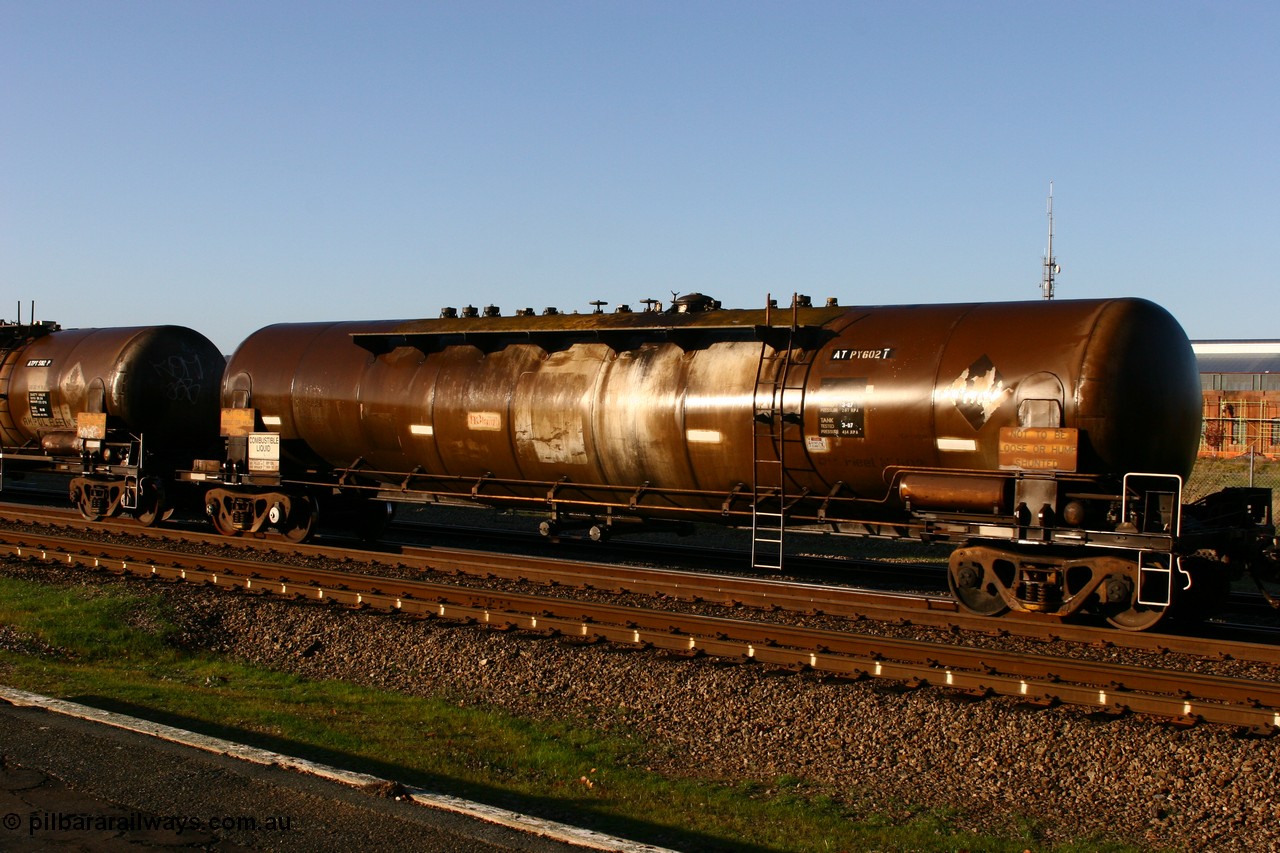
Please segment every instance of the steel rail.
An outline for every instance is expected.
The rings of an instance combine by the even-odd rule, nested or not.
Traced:
[[[725,618],[676,613],[329,570],[260,564],[249,561],[95,546],[99,553],[8,545],[2,548],[17,557],[154,578],[178,579],[247,591],[507,629],[515,628],[587,642],[607,641],[632,647],[658,649],[685,656],[706,655],[848,678],[890,679],[913,687],[934,686],[980,696],[1003,695],[1034,703],[1063,703],[1111,712],[1130,711],[1189,723],[1202,721],[1245,727],[1270,734],[1280,730],[1280,685],[1269,682],[1042,656]]]
[[[672,598],[693,603],[783,611],[942,629],[955,629],[997,637],[1022,637],[1048,642],[1061,641],[1214,659],[1246,661],[1280,666],[1280,643],[1236,641],[1219,637],[1149,632],[1125,632],[1113,628],[1063,622],[1055,617],[1017,613],[992,618],[966,613],[949,597],[879,591],[860,588],[592,562],[437,547],[402,546],[397,554],[380,551],[353,551],[349,545],[301,544],[243,538],[230,539],[218,534],[182,532],[184,540],[348,562],[355,560],[393,569],[452,574]],[[167,540],[175,539],[175,530],[153,530],[122,524],[129,533]],[[59,541],[55,534],[43,533],[50,543]],[[73,524],[80,521],[78,514],[71,513]],[[92,530],[98,525],[83,524],[83,529]],[[17,515],[6,506],[4,515]]]

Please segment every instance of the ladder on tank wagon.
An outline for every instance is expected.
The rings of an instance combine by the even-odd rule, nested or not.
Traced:
[[[783,567],[788,508],[807,493],[807,489],[795,489],[794,493],[788,493],[788,482],[794,469],[788,463],[789,458],[807,468],[808,457],[803,448],[802,412],[805,388],[809,366],[795,348],[797,324],[798,298],[793,294],[791,317],[788,326],[771,325],[772,300],[767,301],[765,326],[753,393],[752,419],[753,429],[752,545],[751,563],[754,568],[779,570]]]

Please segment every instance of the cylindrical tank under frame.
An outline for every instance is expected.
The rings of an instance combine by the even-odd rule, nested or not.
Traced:
[[[553,521],[572,512],[605,519],[672,517],[749,524],[760,507],[773,500],[794,524],[819,523],[854,532],[966,542],[983,539],[1058,542],[1030,529],[1117,527],[1122,475],[1133,471],[1176,479],[1189,474],[1199,440],[1200,392],[1195,360],[1185,333],[1165,310],[1143,299],[1108,300],[708,311],[709,300],[685,301],[680,310],[578,315],[444,317],[434,320],[275,325],[252,334],[230,359],[224,383],[223,406],[257,409],[259,428],[279,435],[284,470],[329,470],[343,482],[415,499],[446,496],[546,510]],[[976,590],[957,590],[963,604],[982,613],[1011,606],[1057,612],[1063,595],[1044,596],[1042,571],[1028,600],[1019,602],[1026,580],[1016,573],[1006,580],[979,573]],[[953,570],[953,585],[973,578],[969,564]],[[1100,577],[1083,597],[1104,595]]]
[[[695,314],[642,313],[275,325],[257,331],[241,345],[228,362],[223,405],[249,399],[297,463],[345,468],[359,458],[370,471],[530,483],[529,493],[545,496],[544,484],[592,485],[688,494],[720,505],[720,496],[753,479],[759,409],[800,426],[789,471],[798,489],[825,494],[837,483],[860,497],[891,499],[892,471],[1000,472],[999,429],[1031,425],[1079,429],[1078,474],[1116,476],[1129,470],[1187,475],[1199,440],[1200,394],[1194,358],[1184,332],[1162,308],[1139,299],[866,308],[801,308],[785,386],[778,383],[792,311],[775,310],[767,326],[764,311],[724,310]],[[915,505],[951,505],[957,496],[920,476],[910,492]]]
[[[6,449],[6,460],[39,462],[40,458],[74,460],[63,464],[62,471],[78,467],[83,475],[72,480],[72,498],[90,518],[113,514],[123,505],[150,523],[159,516],[160,471],[216,440],[220,385],[226,359],[204,335],[182,326],[159,326],[64,330],[48,325],[13,329],[0,361],[0,442]]]

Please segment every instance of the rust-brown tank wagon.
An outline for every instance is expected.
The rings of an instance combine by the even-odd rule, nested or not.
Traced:
[[[354,464],[385,472],[517,481],[539,498],[555,483],[697,492],[718,510],[729,490],[753,481],[759,408],[776,410],[795,427],[792,487],[826,495],[838,482],[849,494],[886,499],[897,470],[999,471],[999,437],[1002,427],[1070,427],[1086,433],[1077,468],[1084,474],[1135,470],[1187,475],[1199,440],[1199,389],[1193,355],[1177,324],[1163,309],[1142,300],[1027,303],[800,310],[786,386],[777,382],[782,356],[758,338],[773,335],[782,349],[790,328],[766,325],[765,311],[487,318],[407,322],[276,325],[252,334],[229,360],[225,406],[244,393],[296,462],[342,468]],[[775,312],[772,321],[787,323],[791,311]]]
[[[54,323],[0,325],[0,437],[6,474],[42,469],[76,474],[71,481],[71,496],[87,517],[101,517],[127,510],[150,524],[164,513],[163,486],[175,465],[189,466],[192,458],[216,441],[220,389],[225,358],[208,338],[186,327],[162,326],[63,330]]]
[[[1190,472],[1200,437],[1200,390],[1194,354],[1179,324],[1162,307],[1137,299],[869,307],[812,306],[802,297],[787,309],[729,310],[696,293],[662,311],[498,316],[496,310],[446,312],[434,320],[275,325],[252,334],[229,360],[223,388],[223,428],[231,449],[227,465],[205,464],[209,514],[226,533],[276,528],[295,539],[310,535],[320,501],[346,512],[368,501],[466,501],[543,512],[545,530],[578,520],[596,535],[627,522],[667,519],[718,521],[752,528],[755,565],[780,565],[784,533],[801,528],[962,544],[952,561],[951,583],[962,604],[974,611],[1035,610],[1064,615],[1095,608],[1122,627],[1147,628],[1161,618],[1198,562],[1180,558],[1210,547],[1196,509],[1181,510],[1181,479]],[[1211,512],[1237,528],[1262,526],[1252,493],[1219,499]]]

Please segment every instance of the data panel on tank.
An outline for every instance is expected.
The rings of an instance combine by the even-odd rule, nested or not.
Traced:
[[[31,416],[35,419],[47,420],[53,418],[50,395],[50,391],[30,391],[28,395],[28,400]]]
[[[820,385],[819,435],[843,438],[865,438],[865,414],[866,398],[870,388],[866,378],[846,379],[826,379]]]

